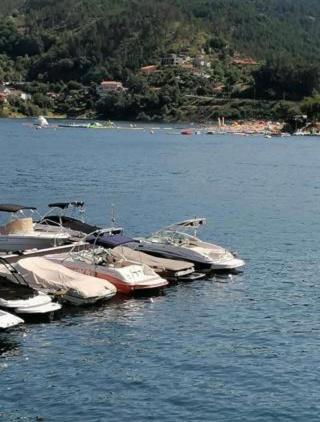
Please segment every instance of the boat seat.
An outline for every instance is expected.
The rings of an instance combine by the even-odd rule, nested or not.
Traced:
[[[3,227],[4,234],[28,233],[32,233],[33,231],[33,222],[31,217],[26,217],[28,218],[23,218],[14,220],[10,222]]]

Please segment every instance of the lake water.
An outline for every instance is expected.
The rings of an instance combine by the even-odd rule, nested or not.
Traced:
[[[320,417],[319,393],[320,341],[320,278],[319,274],[320,252],[320,141],[316,138],[276,138],[198,135],[190,137],[175,135],[175,130],[147,131],[61,129],[57,130],[34,130],[23,121],[0,120],[0,201],[35,205],[44,213],[48,202],[83,199],[87,205],[87,221],[110,225],[111,204],[115,204],[117,223],[134,235],[146,234],[176,221],[195,216],[206,216],[209,220],[199,236],[237,251],[247,263],[244,273],[229,279],[210,279],[172,286],[160,297],[116,299],[99,307],[67,310],[54,323],[28,325],[0,335],[0,421],[158,421],[165,422],[188,421],[318,421]]]

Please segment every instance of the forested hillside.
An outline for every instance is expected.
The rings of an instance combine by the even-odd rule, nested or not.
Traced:
[[[210,117],[222,112],[236,115],[239,106],[232,110],[231,99],[245,100],[245,117],[250,117],[251,101],[273,101],[273,104],[259,104],[264,113],[276,114],[279,101],[299,101],[314,94],[319,89],[320,49],[320,2],[315,0],[0,0],[0,79],[4,82],[27,82],[25,90],[34,97],[28,106],[10,98],[9,104],[26,115],[38,111],[30,106],[63,114],[83,115],[88,110],[105,116],[134,118],[139,117],[178,119],[199,114]],[[103,80],[120,80],[128,90],[106,98],[96,97],[96,86]],[[180,65],[161,66],[161,59],[172,54],[183,57]],[[157,65],[157,73],[150,75],[141,75],[140,68],[147,65]],[[204,98],[191,102],[190,96]],[[220,98],[220,103],[208,100],[211,98]],[[291,104],[286,104],[287,109],[297,109]],[[48,97],[48,91],[55,94]],[[244,117],[240,110],[239,117]]]

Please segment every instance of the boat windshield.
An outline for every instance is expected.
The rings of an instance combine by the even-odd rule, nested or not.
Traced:
[[[172,244],[176,245],[180,245],[189,244],[191,240],[192,241],[198,240],[196,238],[188,234],[181,232],[169,230],[163,230],[153,234],[147,238],[146,239],[153,242],[162,243]]]

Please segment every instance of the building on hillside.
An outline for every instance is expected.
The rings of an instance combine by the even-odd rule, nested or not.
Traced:
[[[198,68],[205,68],[203,67],[209,68],[211,67],[211,63],[208,61],[206,59],[204,55],[199,55],[193,59],[193,65]]]
[[[149,66],[145,66],[140,68],[140,72],[143,74],[152,74],[158,71],[158,69],[156,65],[147,65]]]
[[[9,97],[15,97],[20,99],[24,101],[30,100],[31,99],[31,95],[20,90],[13,88],[9,88],[3,84],[3,85],[0,86],[0,94],[2,99],[6,99]]]
[[[161,58],[160,61],[161,66],[180,66],[186,63],[190,62],[190,57],[184,54],[168,54],[170,55]]]
[[[123,82],[115,81],[102,81],[98,87],[97,88],[97,94],[102,96],[110,93],[117,92],[123,92],[125,89],[122,83]]]

